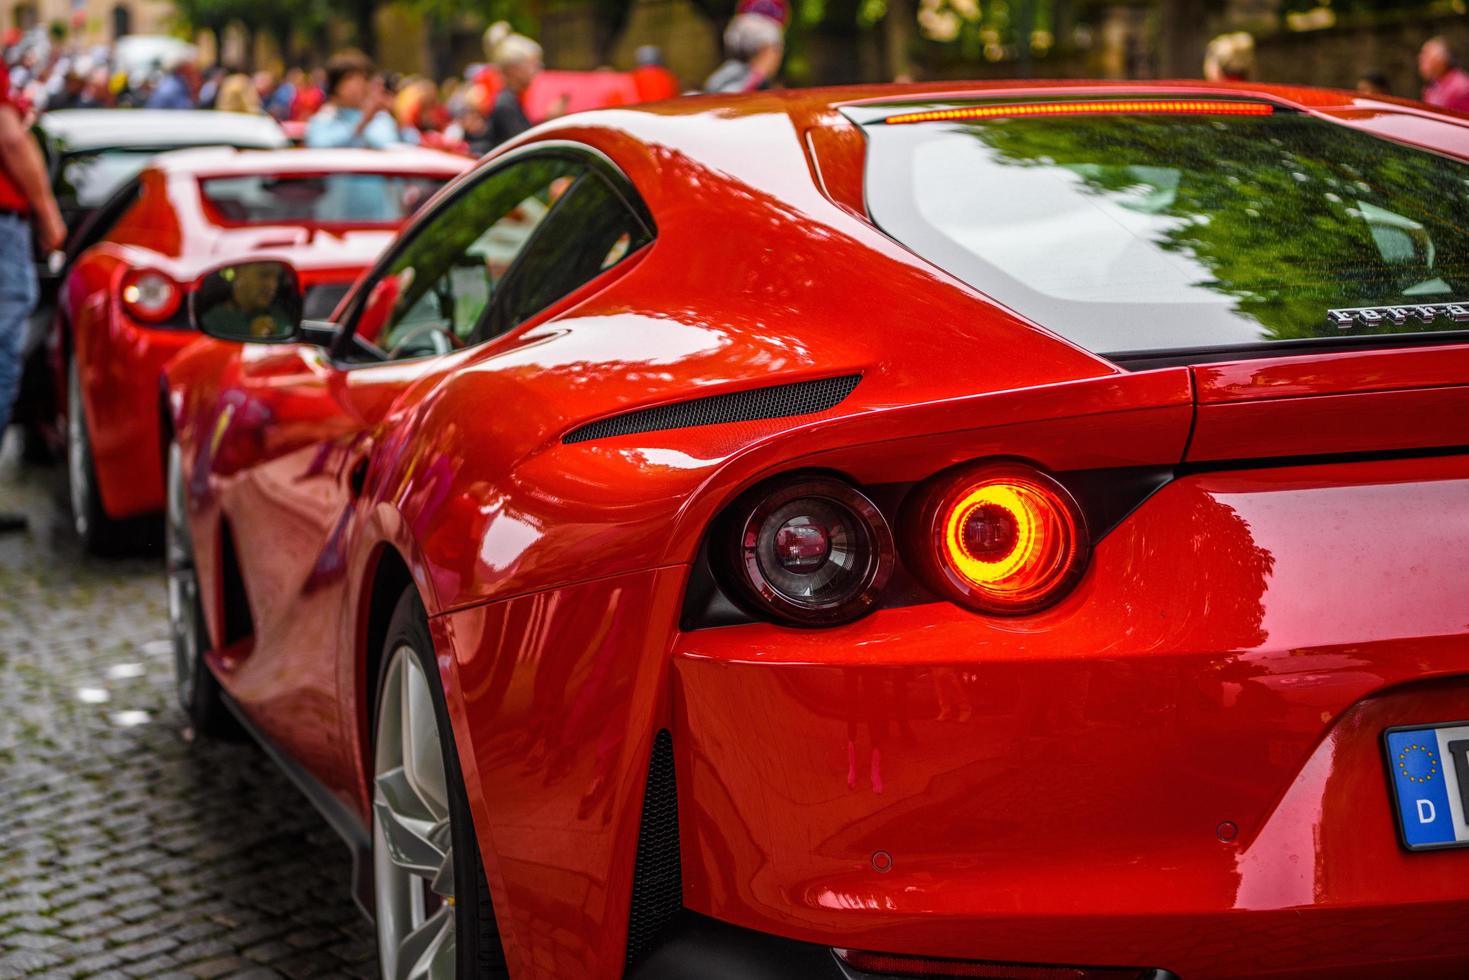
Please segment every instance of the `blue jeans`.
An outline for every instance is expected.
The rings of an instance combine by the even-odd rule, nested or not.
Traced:
[[[0,214],[0,437],[9,423],[23,368],[22,359],[27,320],[39,297],[32,250],[30,225],[25,219],[9,214]]]

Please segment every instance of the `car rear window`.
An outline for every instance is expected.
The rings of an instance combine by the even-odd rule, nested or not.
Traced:
[[[138,174],[160,150],[156,148],[117,148],[97,151],[67,154],[61,158],[53,190],[63,211],[73,211],[94,208],[106,200],[118,187]]]
[[[402,222],[438,190],[447,178],[415,175],[358,173],[302,175],[250,175],[204,178],[199,183],[209,218],[225,225],[288,223],[359,224],[396,224]]]
[[[1469,291],[1469,164],[1390,142],[1328,121],[1251,102],[1261,115],[1067,111],[1068,102],[1042,114],[898,123],[869,122],[868,205],[878,225],[912,250],[1033,321],[1099,354],[1169,352],[1331,338],[1469,330]]]

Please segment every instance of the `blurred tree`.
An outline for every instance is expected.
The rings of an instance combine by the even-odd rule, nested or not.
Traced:
[[[238,24],[244,29],[247,39],[247,58],[254,59],[257,37],[264,33],[275,40],[284,59],[289,62],[300,58],[300,39],[318,36],[331,14],[328,0],[174,0],[175,17],[178,22],[192,32],[205,31],[213,36],[216,51],[222,50],[223,33],[232,24]]]

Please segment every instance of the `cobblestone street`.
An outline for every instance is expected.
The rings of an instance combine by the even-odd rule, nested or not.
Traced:
[[[269,977],[370,976],[376,969],[371,931],[349,898],[350,866],[346,847],[253,743],[189,745],[173,699],[163,577],[159,560],[106,561],[84,558],[64,521],[62,470],[20,466],[13,439],[0,456],[0,511],[24,510],[31,518],[30,532],[0,537],[0,977]]]

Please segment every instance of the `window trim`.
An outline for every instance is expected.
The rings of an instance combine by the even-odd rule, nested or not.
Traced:
[[[504,308],[514,294],[514,288],[524,276],[523,269],[526,259],[547,231],[565,201],[569,200],[583,182],[589,179],[597,180],[606,186],[625,213],[637,223],[647,237],[643,245],[631,250],[614,264],[600,271],[586,282],[598,281],[614,270],[654,241],[656,234],[642,214],[627,204],[626,197],[616,185],[597,169],[589,167],[558,199],[534,230],[511,264],[475,327],[476,332],[494,326],[507,315]],[[580,285],[477,343],[485,343],[510,333],[522,324],[535,320],[543,310],[556,306],[561,299],[580,290]]]
[[[358,281],[342,304],[337,339],[328,351],[332,363],[339,370],[407,363],[444,355],[433,353],[387,361],[351,361],[348,356],[356,349],[357,323],[367,298],[385,273],[445,209],[453,207],[482,183],[511,166],[542,157],[562,157],[586,165],[588,172],[596,171],[604,177],[614,193],[649,233],[651,243],[657,236],[657,229],[650,212],[631,179],[607,154],[590,145],[568,140],[547,140],[519,147],[468,174],[462,181],[451,184],[447,195],[417,215],[406,229]],[[538,319],[534,316],[498,335],[475,343],[455,353],[501,340]],[[522,256],[518,254],[500,283],[510,282]],[[493,296],[484,313],[495,307],[497,299]],[[527,249],[536,237],[534,232],[524,245]],[[624,265],[628,256],[614,268]]]

